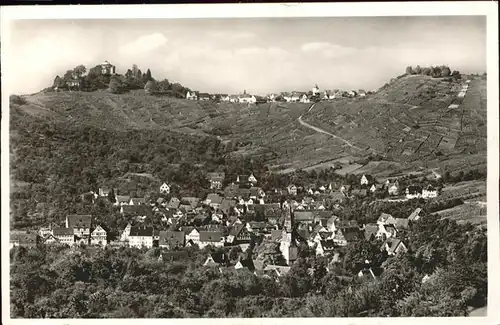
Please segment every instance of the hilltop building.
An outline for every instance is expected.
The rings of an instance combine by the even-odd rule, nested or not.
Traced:
[[[320,94],[320,90],[318,86],[316,84],[312,89],[312,95],[315,96]]]
[[[116,74],[116,67],[107,61],[105,61],[100,65],[101,69],[101,74],[104,75],[112,75]]]

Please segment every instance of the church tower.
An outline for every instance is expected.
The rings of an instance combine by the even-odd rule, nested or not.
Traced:
[[[289,215],[285,222],[285,229],[283,229],[283,233],[282,238],[280,245],[280,250],[283,256],[286,261],[287,265],[291,265],[298,257],[298,249],[296,240],[295,235],[295,224],[293,208],[290,205],[289,211]]]

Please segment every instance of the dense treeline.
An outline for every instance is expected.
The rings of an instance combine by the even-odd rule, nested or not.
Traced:
[[[431,76],[434,78],[439,78],[444,77],[442,78],[451,77],[457,79],[461,79],[460,71],[454,71],[452,72],[450,68],[446,65],[438,66],[425,67],[421,67],[418,65],[414,68],[408,66],[405,71],[407,75],[422,75]]]
[[[300,258],[292,267],[291,271],[277,282],[270,279],[258,277],[246,270],[229,269],[221,274],[217,268],[201,266],[211,249],[198,250],[194,248],[186,249],[189,256],[186,260],[158,260],[160,249],[143,250],[123,248],[113,250],[84,247],[74,249],[54,247],[32,249],[16,248],[11,251],[11,317],[55,317],[59,318],[94,317],[132,318],[137,317],[155,318],[190,317],[286,317],[443,316],[464,316],[469,308],[484,306],[487,298],[487,243],[486,232],[471,225],[459,225],[452,221],[426,216],[425,221],[413,224],[406,240],[410,249],[407,254],[390,257],[378,250],[380,243],[363,241],[348,247],[341,263],[334,265],[302,248]],[[355,275],[368,259],[374,267],[381,266],[385,271],[375,280],[362,280]],[[267,249],[256,245],[253,251],[241,253],[233,248],[229,254],[235,262],[240,255],[260,259]],[[428,280],[422,281],[424,275],[429,275]]]

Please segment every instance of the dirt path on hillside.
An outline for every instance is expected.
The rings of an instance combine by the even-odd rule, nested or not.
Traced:
[[[298,121],[300,124],[317,132],[329,135],[333,137],[342,141],[349,146],[358,150],[364,150],[354,145],[347,140],[340,137],[324,130],[315,126],[311,125],[306,122],[302,120],[302,118],[305,113],[300,116],[299,115]],[[313,103],[306,113],[309,113],[315,105]]]

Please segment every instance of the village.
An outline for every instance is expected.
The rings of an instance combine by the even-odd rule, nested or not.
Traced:
[[[110,239],[108,225],[95,223],[92,215],[67,215],[64,226],[52,224],[41,228],[37,233],[17,230],[11,232],[10,246],[67,245],[73,247],[85,245],[113,248],[127,247],[141,249],[162,248],[158,261],[182,255],[184,247],[212,248],[226,250],[238,246],[244,253],[255,242],[276,243],[279,247],[284,263],[263,265],[262,261],[240,259],[235,263],[230,264],[226,253],[209,253],[203,266],[217,266],[222,273],[224,268],[247,269],[259,276],[279,277],[287,273],[298,257],[298,248],[301,243],[305,244],[319,256],[324,256],[332,263],[340,262],[339,251],[355,242],[380,240],[380,250],[389,256],[408,251],[400,231],[408,231],[409,223],[419,221],[422,208],[418,208],[405,218],[395,218],[387,213],[382,213],[376,223],[360,224],[355,220],[343,220],[335,215],[334,207],[346,199],[378,193],[384,194],[393,200],[430,199],[437,197],[440,190],[430,185],[424,187],[413,185],[401,189],[397,179],[379,183],[369,175],[359,177],[356,186],[344,185],[337,189],[330,183],[314,188],[299,187],[291,184],[286,188],[265,192],[254,175],[239,175],[224,188],[225,172],[211,172],[206,175],[212,192],[204,198],[171,196],[171,185],[165,182],[158,189],[159,198],[155,201],[148,201],[142,197],[132,197],[118,193],[117,189],[102,187],[98,191],[81,194],[81,199],[93,204],[98,200],[105,200],[130,221],[124,229],[120,229],[118,238]],[[164,228],[159,229],[147,224],[148,219],[160,217]],[[376,277],[368,263],[365,269],[360,271],[359,276]]]
[[[290,102],[311,103],[319,101],[327,101],[342,98],[362,98],[374,92],[367,92],[361,89],[346,91],[337,89],[320,91],[319,85],[315,85],[309,92],[298,91],[275,93],[273,93],[263,96],[249,94],[245,91],[241,94],[236,95],[220,94],[212,94],[193,91],[188,91],[186,94],[186,99],[191,100],[199,100],[204,101],[208,100],[226,102],[237,103],[256,104],[270,102]]]

